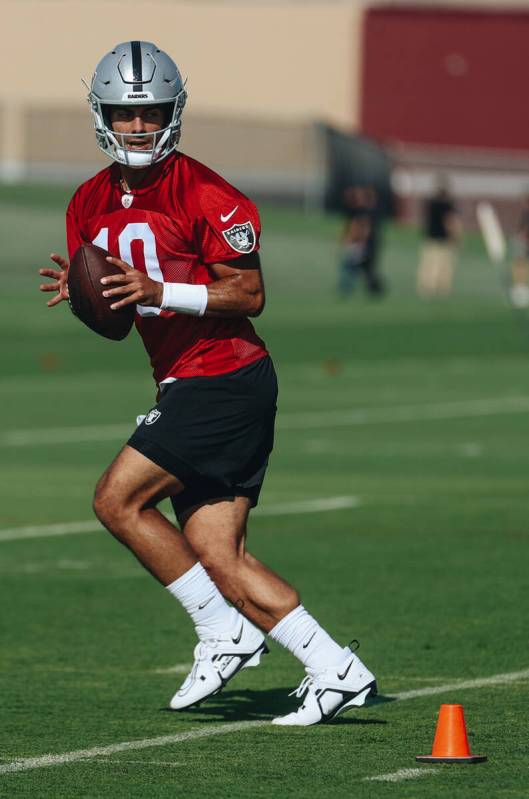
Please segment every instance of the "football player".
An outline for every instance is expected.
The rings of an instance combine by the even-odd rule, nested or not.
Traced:
[[[115,162],[79,187],[67,209],[67,238],[70,258],[83,242],[93,242],[110,252],[116,275],[102,279],[101,291],[117,309],[133,302],[137,309],[136,326],[150,358],[158,390],[157,401],[97,483],[93,509],[102,523],[189,612],[198,636],[193,669],[170,701],[172,710],[186,709],[220,690],[240,669],[256,665],[267,648],[263,632],[290,650],[308,671],[296,693],[305,699],[300,708],[273,723],[310,726],[353,706],[360,706],[376,688],[374,676],[350,648],[338,645],[302,606],[297,591],[246,550],[246,528],[249,512],[257,503],[272,448],[277,389],[274,367],[263,342],[256,334],[249,319],[262,313],[264,292],[258,252],[260,225],[257,209],[250,200],[207,167],[177,150],[186,90],[175,62],[154,44],[142,40],[119,44],[98,63],[88,93],[98,146]],[[51,256],[57,268],[40,269],[40,274],[53,279],[40,290],[57,293],[48,303],[51,308],[67,298],[68,260],[56,253]],[[156,507],[164,497],[170,497],[180,526],[180,531]]]

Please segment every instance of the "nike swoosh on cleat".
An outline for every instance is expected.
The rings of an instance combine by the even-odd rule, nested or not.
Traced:
[[[235,213],[237,210],[239,206],[237,205],[229,214],[225,215],[221,213],[220,218],[223,223],[227,222]]]
[[[307,648],[312,640],[316,634],[316,632],[314,632],[307,642],[303,644],[302,648]]]
[[[339,680],[344,680],[348,673],[349,669],[350,669],[354,659],[353,657],[345,670],[343,674],[337,674]]]
[[[241,625],[239,633],[237,638],[232,637],[232,640],[234,644],[238,644],[240,641],[242,637],[242,635],[244,623],[241,623]]]

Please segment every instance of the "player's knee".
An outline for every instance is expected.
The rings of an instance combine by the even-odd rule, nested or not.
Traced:
[[[104,526],[113,532],[119,527],[119,523],[123,520],[124,504],[120,498],[120,493],[114,490],[112,483],[106,474],[99,480],[94,493],[93,504],[94,513]]]
[[[200,553],[199,558],[202,565],[212,580],[218,585],[222,584],[228,579],[236,575],[237,567],[237,553],[229,549],[222,550]]]

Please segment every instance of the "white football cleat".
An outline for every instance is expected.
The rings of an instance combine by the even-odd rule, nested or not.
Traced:
[[[307,675],[296,690],[290,694],[305,699],[298,710],[287,715],[273,719],[272,724],[284,726],[307,726],[330,720],[350,708],[362,706],[369,695],[377,695],[376,678],[350,649],[345,648],[346,659],[339,665],[317,672],[307,669]]]
[[[195,662],[189,674],[180,688],[170,701],[170,709],[175,710],[182,710],[198,704],[208,697],[219,692],[229,680],[235,676],[241,669],[259,665],[261,655],[269,652],[263,634],[247,620],[243,618],[232,632],[213,638],[199,642],[194,651]]]

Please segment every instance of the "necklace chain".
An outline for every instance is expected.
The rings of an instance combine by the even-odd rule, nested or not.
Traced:
[[[134,191],[140,189],[151,172],[151,167],[146,167],[144,172],[136,186],[130,187],[124,176],[121,176],[119,183],[122,191],[127,194],[133,194]]]

